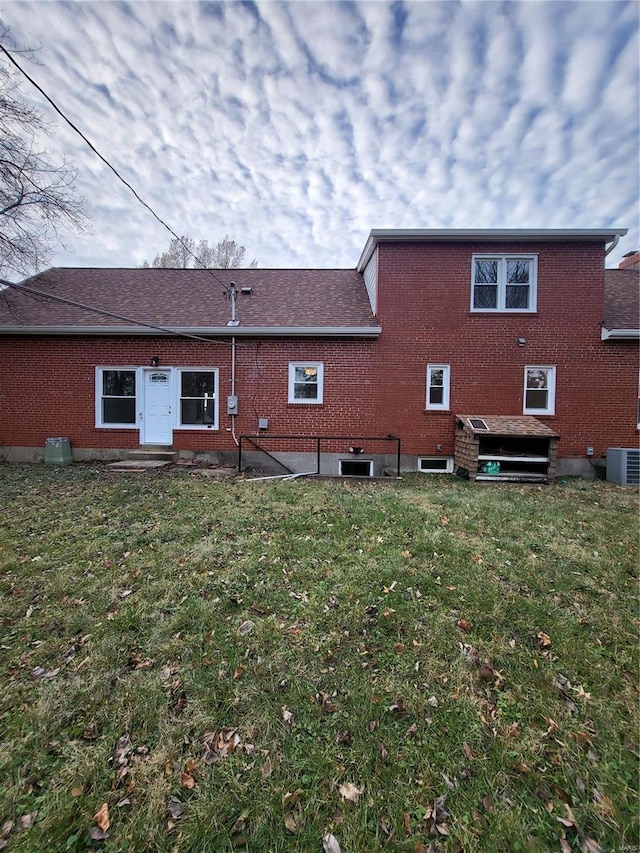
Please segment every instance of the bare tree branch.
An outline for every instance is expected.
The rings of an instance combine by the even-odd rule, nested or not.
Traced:
[[[0,62],[0,197],[0,274],[5,275],[10,272],[21,274],[32,273],[47,262],[56,246],[61,243],[60,231],[84,229],[86,222],[83,199],[74,194],[73,187],[77,172],[65,158],[56,163],[40,145],[42,135],[50,133],[50,128],[40,112],[19,100],[19,88],[6,63]],[[0,37],[4,42],[9,32],[0,25]]]

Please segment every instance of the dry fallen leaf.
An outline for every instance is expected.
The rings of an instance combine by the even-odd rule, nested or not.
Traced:
[[[186,772],[181,772],[181,782],[183,786],[190,790],[195,787],[195,779],[191,774]]]
[[[72,798],[76,798],[82,795],[83,791],[84,790],[82,786],[77,786],[79,787],[76,787],[71,790],[71,794]]]
[[[333,834],[328,833],[322,838],[323,849],[323,853],[341,853],[341,849],[339,844],[337,840]]]
[[[356,786],[349,782],[348,782],[340,786],[339,792],[343,799],[350,801],[356,804],[363,790],[357,788]]]
[[[469,620],[463,619],[459,619],[457,622],[457,627],[461,630],[468,632],[472,629],[472,624]]]
[[[282,713],[284,722],[288,725],[293,726],[295,722],[294,714],[288,710],[287,706],[282,706]]]
[[[183,816],[187,806],[176,797],[172,796],[167,804],[166,811],[167,815],[175,820]]]
[[[543,648],[545,648],[551,645],[551,639],[549,635],[542,631],[541,631],[536,634],[536,636],[539,645]]]
[[[98,827],[104,832],[105,832],[109,829],[110,823],[108,805],[105,801],[100,807],[94,816],[93,820],[94,819]]]
[[[215,762],[230,755],[234,750],[243,746],[240,736],[235,729],[224,727],[222,729],[213,731],[208,731],[203,734],[203,759],[205,763],[210,764]]]
[[[292,833],[297,833],[297,827],[296,822],[294,816],[292,812],[288,812],[285,816],[284,821],[285,826],[288,831]]]
[[[473,752],[470,746],[467,742],[463,742],[463,749],[465,756],[469,761],[473,760],[474,756]]]

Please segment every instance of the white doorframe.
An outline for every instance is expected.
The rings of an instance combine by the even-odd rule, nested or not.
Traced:
[[[171,446],[173,442],[172,387],[172,371],[168,368],[143,368],[142,420],[140,431],[140,444],[165,445]]]

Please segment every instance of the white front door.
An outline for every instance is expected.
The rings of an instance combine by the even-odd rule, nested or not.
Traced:
[[[172,445],[171,385],[171,371],[159,369],[144,370],[144,399],[143,414],[140,438],[140,444]]]

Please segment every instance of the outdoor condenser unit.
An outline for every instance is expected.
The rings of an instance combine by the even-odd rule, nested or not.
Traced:
[[[608,448],[606,458],[606,479],[611,482],[626,485],[640,485],[640,450],[629,448]]]

